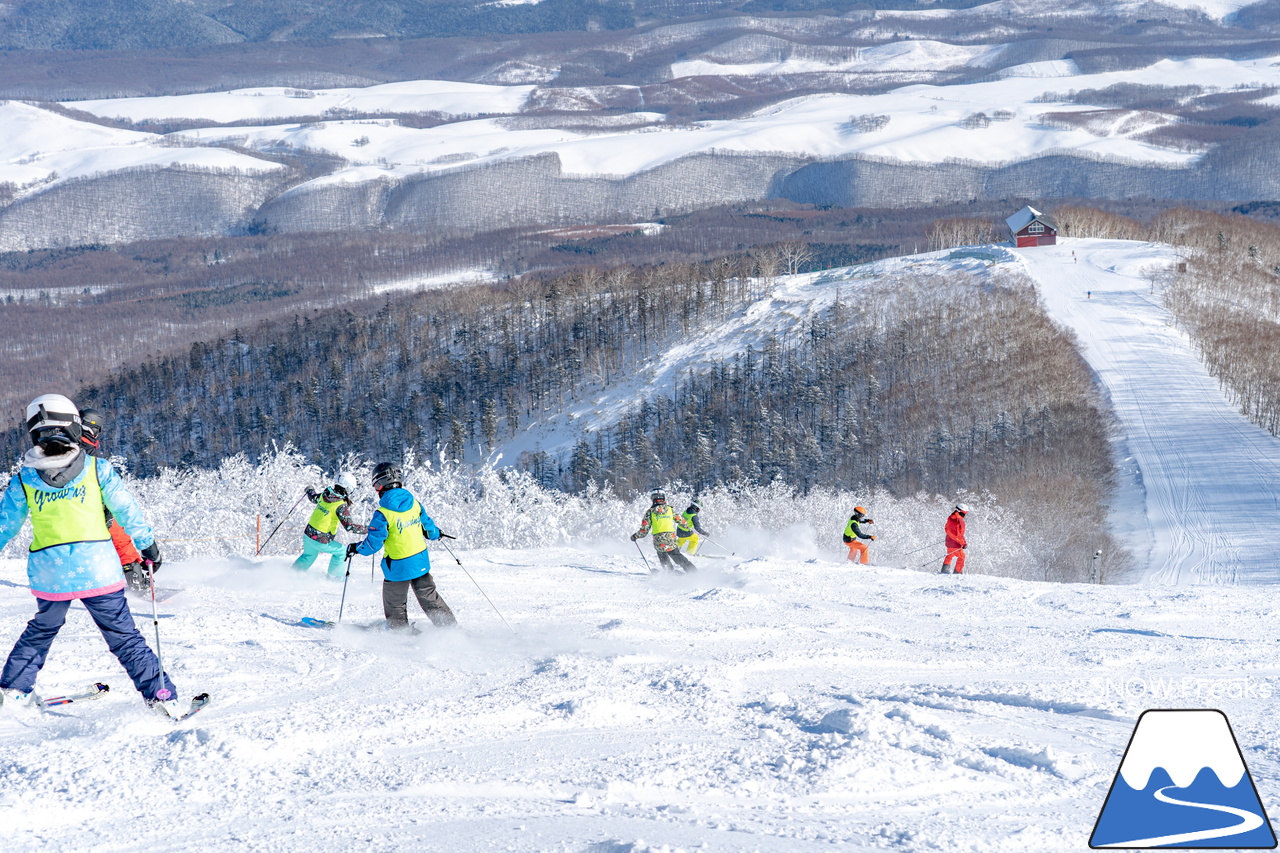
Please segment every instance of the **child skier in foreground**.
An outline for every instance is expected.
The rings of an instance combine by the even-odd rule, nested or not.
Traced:
[[[436,627],[456,626],[456,617],[437,592],[431,575],[427,540],[439,540],[442,533],[410,492],[403,488],[401,471],[392,464],[383,462],[374,467],[372,482],[380,497],[379,508],[373,515],[364,541],[347,545],[346,556],[349,561],[355,554],[370,556],[383,549],[385,554],[381,564],[384,575],[383,595],[384,613],[389,629],[408,629],[407,604],[408,590],[412,587],[419,604]]]
[[[152,565],[160,565],[161,557],[151,529],[125,485],[108,461],[87,455],[80,444],[81,422],[79,410],[62,395],[41,395],[27,407],[27,427],[34,446],[25,454],[20,472],[11,478],[0,500],[0,548],[9,542],[30,516],[34,536],[28,559],[29,586],[37,601],[37,612],[18,640],[0,672],[0,696],[6,704],[31,705],[34,683],[73,600],[81,601],[146,702],[176,719],[181,716],[174,686],[135,625],[124,595],[125,579],[106,524],[104,508],[120,521]]]

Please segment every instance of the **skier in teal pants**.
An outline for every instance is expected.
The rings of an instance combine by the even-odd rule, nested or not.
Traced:
[[[367,532],[367,528],[350,520],[349,515],[351,504],[350,495],[356,484],[353,476],[343,472],[336,478],[335,483],[318,493],[313,489],[307,488],[306,495],[316,506],[304,531],[303,552],[293,563],[293,568],[303,572],[307,571],[320,554],[329,554],[328,568],[329,578],[340,579],[344,576],[343,563],[346,547],[335,539],[339,523],[349,532],[364,536]]]

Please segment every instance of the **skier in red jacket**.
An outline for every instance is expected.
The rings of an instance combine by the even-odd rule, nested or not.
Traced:
[[[965,533],[966,524],[965,517],[969,509],[968,505],[961,503],[955,505],[954,510],[947,520],[945,526],[945,545],[947,552],[942,564],[941,573],[946,574],[953,573],[951,562],[954,558],[954,574],[962,574],[965,561],[965,551],[967,544]]]
[[[149,591],[149,578],[143,563],[143,558],[126,531],[114,518],[109,510],[104,505],[104,510],[109,533],[121,564],[128,591],[141,593]],[[82,428],[80,442],[87,455],[100,455],[101,433],[105,423],[105,417],[97,409],[87,408],[81,412]]]

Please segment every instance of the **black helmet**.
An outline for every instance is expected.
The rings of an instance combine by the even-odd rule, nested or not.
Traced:
[[[81,411],[81,443],[91,450],[98,449],[100,442],[100,435],[105,423],[105,415],[93,408],[87,408]]]
[[[403,485],[402,473],[397,466],[389,462],[381,462],[374,467],[372,475],[372,483],[375,489],[380,492],[390,488],[399,487]]]
[[[687,511],[691,512],[696,513],[700,512],[700,507],[698,502],[695,500],[690,503]]]

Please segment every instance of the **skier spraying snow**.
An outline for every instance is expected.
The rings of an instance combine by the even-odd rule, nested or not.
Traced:
[[[104,505],[104,510],[108,531],[121,564],[125,579],[127,592],[145,593],[149,588],[148,574],[144,567],[142,557],[128,534],[114,518]],[[100,456],[101,433],[105,424],[105,416],[94,408],[86,408],[81,411],[81,433],[80,442],[87,454],[94,456]],[[156,570],[157,566],[152,565],[152,573]]]
[[[861,540],[873,541],[877,538],[873,535],[862,533],[861,524],[873,524],[875,520],[865,517],[866,509],[858,505],[850,517],[843,534],[843,542],[847,544],[849,551],[847,560],[865,565],[869,565],[868,547]]]
[[[965,551],[967,544],[965,533],[966,526],[965,517],[970,509],[967,504],[960,503],[955,505],[954,510],[948,518],[945,525],[945,546],[947,550],[940,573],[945,574],[962,574],[965,562]],[[951,564],[954,559],[954,571]]]
[[[104,508],[120,521],[135,541],[143,544],[142,556],[156,566],[162,562],[153,532],[120,477],[108,461],[88,455],[81,444],[82,423],[79,409],[66,397],[46,393],[27,406],[27,430],[34,446],[25,455],[19,473],[11,477],[0,501],[0,548],[9,542],[29,516],[34,534],[28,559],[29,586],[37,601],[37,612],[15,644],[0,673],[0,694],[5,702],[21,706],[34,704],[32,690],[54,639],[62,627],[72,601],[80,600],[147,704],[176,719],[183,715],[177,704],[174,685],[134,623],[124,594],[125,580],[105,521]]]
[[[383,597],[384,614],[388,627],[394,630],[408,628],[407,605],[408,590],[412,588],[420,606],[436,627],[449,627],[457,624],[455,616],[437,591],[431,574],[427,540],[440,540],[442,533],[414,496],[404,488],[400,470],[391,463],[383,462],[375,465],[372,478],[373,486],[380,496],[379,507],[373,514],[365,540],[345,547],[348,561],[356,554],[371,556],[381,549],[385,551],[381,566],[384,574]]]
[[[691,556],[696,555],[700,542],[700,536],[710,536],[709,532],[702,527],[699,519],[700,507],[696,499],[691,502],[686,510],[676,518],[679,548]]]
[[[651,533],[656,554],[661,565],[669,571],[675,572],[673,564],[680,566],[686,574],[696,571],[693,563],[679,551],[676,516],[674,509],[666,503],[665,493],[656,489],[651,495],[652,505],[642,518],[639,531],[631,536],[631,541],[636,541]]]
[[[301,572],[306,572],[320,554],[328,554],[328,574],[331,579],[341,581],[344,576],[343,558],[345,549],[342,543],[335,540],[339,525],[354,534],[364,536],[368,531],[368,527],[352,522],[349,516],[351,505],[350,495],[356,489],[356,482],[351,474],[343,472],[336,477],[334,483],[320,492],[309,487],[305,490],[306,498],[316,505],[304,530],[302,553],[291,566]]]

